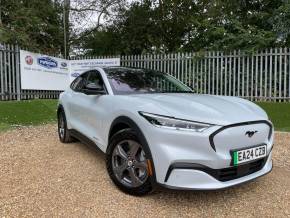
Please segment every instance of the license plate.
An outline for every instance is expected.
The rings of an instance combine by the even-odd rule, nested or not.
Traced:
[[[236,166],[242,163],[249,162],[254,160],[259,159],[266,156],[266,145],[261,145],[263,146],[259,146],[251,148],[235,151],[233,153],[233,162],[234,166]]]

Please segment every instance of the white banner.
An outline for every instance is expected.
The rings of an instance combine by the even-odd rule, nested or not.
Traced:
[[[58,58],[53,57],[21,50],[20,51],[20,57],[21,79],[21,88],[31,90],[65,90],[74,79],[82,73],[88,70],[94,69],[95,67],[112,66],[120,66],[120,58],[104,59],[96,59],[74,60],[69,61],[69,60]]]
[[[120,58],[112,58],[110,59],[93,59],[75,60],[71,60],[70,63],[70,74],[71,76],[70,81],[72,81],[82,73],[88,70],[94,69],[96,67],[101,67],[116,66],[120,66]]]
[[[22,89],[37,90],[62,90],[66,89],[69,85],[70,81],[69,76],[69,61],[64,59],[57,58],[35,53],[27,52],[29,51],[20,50],[20,57],[21,79],[21,85]]]

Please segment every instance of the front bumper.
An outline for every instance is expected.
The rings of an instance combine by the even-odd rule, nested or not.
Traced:
[[[162,184],[164,186],[171,189],[197,190],[213,190],[222,189],[238,185],[252,180],[267,174],[271,171],[273,166],[272,164],[271,153],[266,162],[263,166],[261,170],[239,178],[223,182],[218,180],[212,176],[207,173],[200,170],[190,169],[173,169],[166,183]]]
[[[271,125],[265,123],[264,121],[260,122],[256,121],[251,123],[236,124],[220,131],[220,126],[213,127],[201,133],[185,131],[171,130],[155,127],[146,121],[142,127],[142,130],[147,141],[152,155],[157,183],[170,188],[185,189],[206,189],[208,190],[225,188],[249,181],[258,177],[266,174],[271,171],[272,167],[271,153],[273,145],[273,130]],[[180,163],[186,163],[190,165],[197,165],[204,166],[215,171],[221,169],[227,169],[232,167],[232,161],[231,150],[243,149],[255,145],[260,145],[264,143],[267,147],[267,161],[258,170],[247,173],[239,177],[222,181],[206,171],[188,167],[184,168],[180,167],[173,169],[168,173],[172,165]],[[255,130],[259,132],[252,137],[249,137],[244,133],[250,130]],[[211,135],[218,131],[218,133],[211,139]]]

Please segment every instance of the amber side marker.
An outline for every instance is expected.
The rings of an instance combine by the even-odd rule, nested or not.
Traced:
[[[153,173],[152,167],[151,160],[147,159],[147,170],[150,177],[151,175],[152,177]]]

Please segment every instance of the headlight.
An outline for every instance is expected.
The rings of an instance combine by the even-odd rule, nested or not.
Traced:
[[[153,114],[144,112],[140,112],[138,113],[142,116],[152,124],[155,126],[178,130],[185,130],[197,132],[202,132],[212,126],[214,125],[212,124],[203,123],[191,121],[179,119],[174,119],[176,118],[166,116],[158,115]]]

